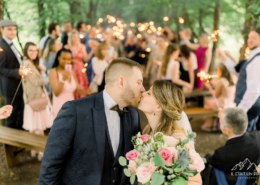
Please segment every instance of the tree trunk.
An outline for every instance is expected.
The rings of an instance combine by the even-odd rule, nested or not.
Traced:
[[[203,26],[203,19],[204,11],[201,9],[199,9],[199,35],[205,32]]]
[[[212,30],[216,31],[214,30],[219,30],[220,19],[221,7],[221,0],[217,0],[215,5],[214,14],[214,29]],[[213,72],[215,67],[216,51],[216,50],[218,46],[219,38],[217,38],[218,40],[213,43],[212,53],[212,57],[211,64],[209,70],[209,72]]]
[[[75,1],[69,3],[70,7],[70,11],[72,16],[70,17],[72,18],[71,21],[72,25],[74,25],[75,21],[83,21],[81,20],[82,18],[82,10],[81,12],[82,8],[81,5],[82,5],[80,1],[75,0]]]
[[[248,35],[251,29],[253,29],[254,23],[254,22],[251,16],[249,17],[251,18],[246,18],[244,25],[244,30],[243,28],[242,34],[244,38],[244,44],[240,50],[240,55],[239,60],[241,60],[245,59],[245,50],[247,47],[247,45]],[[252,4],[253,1],[251,0],[247,0],[246,5],[246,15],[249,15],[250,14],[249,5]]]
[[[4,1],[2,0],[0,0],[0,20],[3,20],[4,12]],[[1,31],[0,33],[0,39],[2,36]]]
[[[38,0],[38,6],[39,22],[39,34],[41,38],[45,36],[46,23],[44,17],[43,18],[44,14],[44,7],[43,0]]]

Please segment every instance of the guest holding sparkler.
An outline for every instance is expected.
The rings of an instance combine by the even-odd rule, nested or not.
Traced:
[[[81,95],[88,95],[92,92],[88,89],[89,90],[82,90],[79,85],[75,74],[72,70],[71,61],[72,63],[72,53],[69,49],[62,48],[57,54],[53,67],[50,71],[49,78],[50,83],[53,93],[53,115],[55,119],[57,115],[63,104],[68,101],[74,100],[74,94],[73,96],[74,91]],[[65,68],[66,65],[66,70]]]
[[[2,20],[0,23],[1,32],[3,37],[0,41],[0,47],[3,51],[0,51],[0,94],[4,96],[6,105],[13,105],[13,112],[10,117],[6,119],[6,126],[11,128],[22,129],[23,123],[23,113],[24,107],[23,96],[23,90],[21,86],[20,87],[21,76],[26,76],[23,70],[19,70],[21,64],[22,66],[22,57],[21,55],[13,44],[12,40],[16,38],[17,32],[17,24],[10,20]]]
[[[12,112],[13,107],[9,105],[7,105],[0,108],[0,121],[2,119],[6,119],[6,118],[10,117],[10,116]]]
[[[220,109],[222,109],[226,107],[230,107],[235,106],[234,102],[235,94],[235,86],[230,73],[226,67],[221,63],[218,68],[217,71],[218,73],[216,82],[213,83],[213,82],[206,80],[205,84],[204,84],[206,88],[210,91],[214,98],[207,100],[204,106],[204,108],[209,109],[216,111]],[[205,120],[204,124],[202,125],[201,129],[208,132],[217,130],[217,119],[212,117],[206,117]],[[215,87],[214,91],[210,84],[211,84]]]
[[[198,67],[197,71],[199,72],[201,71],[205,71],[207,74],[208,72],[212,56],[212,54],[211,50],[208,46],[208,35],[204,33],[200,35],[199,42],[199,44],[195,44],[190,42],[185,33],[183,31],[179,33],[181,38],[190,49],[197,51],[195,52],[197,59],[198,63]],[[203,88],[203,80],[200,79],[200,78],[196,78],[197,82],[196,83],[198,88],[201,89]]]
[[[23,128],[31,133],[39,135],[44,135],[44,130],[51,127],[53,122],[51,115],[51,107],[48,95],[46,90],[44,86],[44,82],[41,74],[40,73],[39,63],[38,52],[37,48],[35,44],[31,42],[27,42],[23,52],[24,56],[23,65],[31,69],[31,75],[27,76],[22,79],[23,89],[23,97],[25,105],[24,114],[24,121]],[[38,156],[38,161],[43,157],[43,153],[39,151]],[[30,154],[34,157],[37,152],[32,150]],[[46,71],[41,71],[44,73]]]
[[[217,51],[219,58],[223,60],[225,65],[228,69],[231,72],[239,77],[236,88],[235,102],[238,108],[240,108],[247,112],[248,118],[248,127],[247,131],[256,130],[257,128],[257,122],[260,116],[260,75],[259,71],[260,67],[260,26],[259,28],[254,29],[249,33],[247,42],[248,46],[251,51],[249,58],[245,61],[241,62],[238,64],[234,62],[231,58],[227,56],[225,52],[218,50]]]

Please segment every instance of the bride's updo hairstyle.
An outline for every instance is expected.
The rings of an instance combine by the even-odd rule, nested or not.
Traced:
[[[183,128],[177,125],[176,122],[177,121],[181,120],[182,116],[182,112],[185,105],[185,97],[181,89],[180,89],[173,84],[167,81],[163,80],[157,80],[153,83],[152,92],[156,100],[161,107],[162,109],[162,113],[160,121],[154,132],[154,133],[158,132],[162,132],[163,134],[171,136],[172,134],[177,132],[180,133],[180,132],[186,134]],[[144,132],[149,133],[152,131],[150,125],[149,125],[145,128]]]

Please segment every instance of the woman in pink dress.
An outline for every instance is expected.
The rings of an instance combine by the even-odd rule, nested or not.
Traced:
[[[202,34],[201,35],[199,39],[199,44],[195,44],[190,42],[188,38],[186,36],[184,32],[180,32],[180,37],[191,50],[195,50],[197,52],[195,52],[197,59],[198,65],[197,72],[205,71],[205,73],[208,73],[212,56],[212,54],[211,50],[208,46],[208,35],[204,33]],[[198,77],[197,76],[196,81],[197,86],[199,89],[203,89],[203,83],[205,82]]]
[[[79,84],[81,88],[82,89],[87,90],[88,88],[90,93],[91,90],[89,88],[88,83],[87,74],[86,76],[86,71],[87,63],[85,68],[84,63],[86,63],[89,61],[89,57],[91,56],[87,55],[86,46],[80,43],[80,38],[78,32],[74,31],[75,32],[71,32],[68,40],[68,44],[64,47],[67,49],[71,50],[73,57],[72,63],[73,62],[72,68],[75,74]],[[74,98],[77,99],[85,97],[87,95],[81,95],[76,92],[74,92]]]
[[[50,84],[53,91],[53,116],[55,119],[57,115],[63,104],[68,101],[74,100],[74,94],[75,90],[79,95],[87,95],[89,94],[89,90],[82,89],[79,84],[77,80],[76,76],[74,72],[68,69],[64,70],[67,66],[71,67],[72,55],[71,51],[64,48],[59,51],[58,52],[56,58],[54,62],[53,67],[50,71],[49,78]]]

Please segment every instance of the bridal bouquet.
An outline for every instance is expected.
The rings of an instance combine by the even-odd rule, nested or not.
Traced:
[[[149,185],[184,185],[188,183],[188,178],[194,176],[205,168],[204,161],[196,151],[192,149],[187,149],[185,145],[189,142],[189,140],[195,138],[195,133],[189,134],[188,139],[183,140],[168,136],[163,135],[160,131],[154,135],[154,138],[146,134],[144,135],[138,134],[132,138],[132,142],[134,146],[134,150],[130,151],[126,154],[126,158],[121,156],[119,159],[120,166],[125,166],[124,172],[127,177],[131,177],[130,178],[131,185],[135,182],[136,176],[139,183]],[[126,164],[128,159],[128,165]]]

